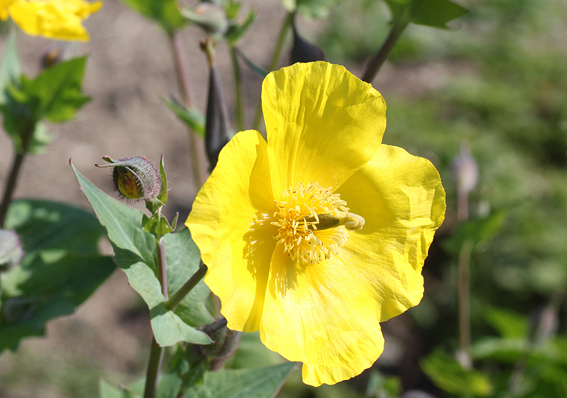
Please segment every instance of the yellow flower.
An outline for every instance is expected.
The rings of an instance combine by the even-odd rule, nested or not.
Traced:
[[[102,6],[102,1],[97,1],[90,3],[83,0],[0,0],[0,18],[6,20],[9,15],[20,28],[29,35],[40,36],[53,39],[87,41],[89,40],[89,36],[86,30],[82,25],[82,21],[91,14],[98,11]]]
[[[428,160],[410,155],[401,148],[380,144],[386,124],[384,99],[377,91],[348,72],[344,67],[322,62],[294,65],[268,75],[262,86],[262,102],[267,131],[267,142],[255,131],[239,132],[221,152],[218,164],[198,194],[187,224],[208,268],[205,281],[222,302],[222,311],[231,329],[250,332],[259,330],[263,343],[289,360],[303,362],[303,381],[309,385],[333,384],[357,375],[372,365],[382,352],[384,343],[380,323],[418,304],[424,291],[421,270],[435,231],[443,221],[445,210],[445,195],[438,172]]]

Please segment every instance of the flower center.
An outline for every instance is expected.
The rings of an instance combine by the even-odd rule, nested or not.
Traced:
[[[364,224],[364,218],[350,212],[346,202],[340,198],[339,194],[332,192],[331,188],[323,188],[317,183],[310,182],[306,185],[300,183],[294,188],[284,190],[281,201],[276,201],[279,210],[274,214],[275,221],[271,223],[279,228],[275,238],[278,243],[283,245],[284,250],[294,260],[298,260],[305,264],[314,264],[330,258],[332,254],[336,254],[339,248],[345,245],[348,238],[347,230],[361,229]]]

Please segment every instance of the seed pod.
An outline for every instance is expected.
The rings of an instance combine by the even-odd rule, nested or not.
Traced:
[[[124,199],[131,201],[138,201],[143,199],[148,202],[156,201],[161,191],[162,184],[160,172],[152,162],[146,158],[141,156],[128,157],[115,160],[107,156],[102,158],[111,164],[94,165],[97,167],[113,167],[112,176],[115,189]]]

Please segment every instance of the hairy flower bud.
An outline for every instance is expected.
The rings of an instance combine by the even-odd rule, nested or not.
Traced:
[[[115,160],[107,156],[102,158],[110,164],[96,164],[95,167],[113,167],[112,177],[115,188],[120,195],[127,200],[136,201],[144,199],[145,201],[150,202],[157,199],[161,191],[162,184],[160,172],[152,162],[146,158],[141,156],[128,157]]]

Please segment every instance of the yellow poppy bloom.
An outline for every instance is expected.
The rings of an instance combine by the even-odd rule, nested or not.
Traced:
[[[82,25],[82,21],[91,14],[98,11],[102,6],[102,1],[89,2],[82,0],[0,0],[0,18],[6,20],[9,15],[20,28],[29,35],[40,36],[53,39],[66,40],[88,41],[89,37],[88,33]]]
[[[257,131],[239,132],[221,152],[218,164],[198,194],[186,223],[208,269],[205,281],[222,302],[222,311],[231,329],[249,332],[259,330],[263,343],[289,360],[303,362],[303,381],[309,385],[333,384],[359,374],[374,363],[383,351],[384,340],[379,324],[419,303],[423,293],[422,267],[435,232],[445,217],[445,195],[438,172],[428,160],[410,155],[401,148],[380,144],[386,124],[386,105],[380,93],[348,72],[344,67],[323,62],[294,65],[269,74],[262,86],[262,102],[267,131],[267,143]]]

